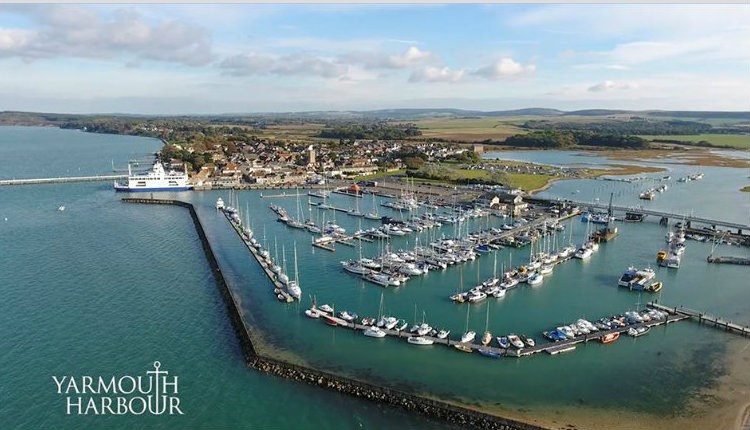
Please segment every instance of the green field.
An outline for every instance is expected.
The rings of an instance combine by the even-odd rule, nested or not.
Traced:
[[[702,134],[698,135],[641,135],[640,137],[650,140],[656,139],[675,140],[690,143],[688,142],[697,143],[701,141],[706,141],[714,145],[723,146],[728,146],[739,149],[750,149],[750,135],[732,134]]]
[[[422,137],[429,138],[436,138],[455,141],[466,142],[477,142],[489,139],[496,140],[502,140],[509,136],[526,132],[516,125],[524,122],[525,118],[504,118],[500,119],[496,118],[485,117],[483,118],[458,118],[430,119],[418,120],[414,122],[422,132]]]

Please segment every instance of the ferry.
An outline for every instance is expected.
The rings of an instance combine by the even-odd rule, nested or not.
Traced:
[[[187,171],[183,172],[177,172],[173,170],[166,172],[163,165],[157,158],[149,172],[132,174],[130,164],[128,164],[128,179],[127,184],[123,183],[114,182],[114,189],[117,191],[131,192],[160,191],[185,191],[193,189],[193,185],[189,184]]]

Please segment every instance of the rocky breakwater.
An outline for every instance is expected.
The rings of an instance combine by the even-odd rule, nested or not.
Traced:
[[[264,357],[257,356],[247,361],[248,365],[254,369],[280,377],[319,386],[319,387],[401,408],[407,411],[416,413],[469,428],[492,430],[544,430],[538,426],[515,421],[415,395],[392,389],[363,382],[321,371],[288,363],[282,361]]]

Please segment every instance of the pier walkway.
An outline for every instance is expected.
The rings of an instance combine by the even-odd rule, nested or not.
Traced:
[[[673,213],[656,210],[648,209],[641,207],[634,207],[614,206],[611,207],[615,211],[641,214],[654,216],[667,219],[679,220],[683,220],[688,223],[693,222],[716,226],[721,226],[736,229],[741,232],[743,230],[750,231],[750,225],[732,222],[706,218],[689,215]],[[542,199],[532,199],[549,203],[565,203],[582,207],[587,207],[599,209],[608,209],[610,205],[602,203],[581,202],[568,200]]]
[[[723,329],[730,332],[744,336],[750,336],[750,326],[742,326],[722,318],[716,317],[702,312],[681,307],[672,307],[663,305],[656,303],[649,303],[648,306],[670,313],[672,315],[680,315],[686,318],[692,318],[701,323],[706,323],[712,325],[717,328]]]
[[[46,184],[58,183],[79,182],[86,182],[107,181],[111,180],[124,179],[128,177],[128,175],[100,175],[96,176],[67,177],[45,178],[17,179],[4,180],[0,180],[0,186],[5,185],[23,185]]]
[[[555,355],[559,353],[574,350],[577,344],[586,343],[599,340],[610,333],[627,333],[628,329],[645,326],[650,328],[684,320],[691,317],[684,314],[675,314],[669,310],[667,318],[663,320],[645,322],[638,324],[628,325],[605,331],[600,331],[557,342],[541,342],[533,347],[527,347],[519,349],[512,347],[507,349],[491,346],[486,346],[475,343],[463,343],[449,338],[443,339],[430,336],[420,336],[433,341],[433,345],[441,345],[450,346],[461,345],[468,348],[473,352],[480,350],[487,351],[505,357],[526,357],[542,352],[546,352],[551,355]],[[348,322],[336,316],[329,319],[335,320],[338,326],[351,329],[355,331],[363,331],[370,327],[354,322]],[[389,336],[406,339],[412,336],[412,332],[382,329]],[[660,307],[652,306],[658,309]]]

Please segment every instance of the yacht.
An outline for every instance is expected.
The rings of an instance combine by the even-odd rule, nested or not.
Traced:
[[[473,331],[468,331],[462,335],[461,339],[461,343],[468,343],[472,342],[475,338],[477,334]]]
[[[508,336],[508,340],[512,346],[518,349],[520,349],[524,348],[524,344],[517,335],[513,334],[509,334]]]
[[[575,252],[574,257],[580,259],[584,260],[589,258],[593,253],[593,249],[586,247],[581,247]]]
[[[551,274],[553,270],[554,266],[551,264],[547,264],[549,265],[545,265],[541,266],[539,273],[542,275],[544,275]]]
[[[543,277],[544,276],[539,273],[533,273],[528,277],[527,282],[530,285],[537,285],[542,283],[543,281]]]
[[[535,346],[535,342],[533,338],[530,338],[523,335],[520,335],[519,337],[524,344],[529,347],[533,347]]]
[[[318,319],[320,317],[321,313],[319,310],[314,307],[313,308],[307,309],[305,310],[305,314],[310,318],[314,319]]]
[[[367,274],[371,271],[358,262],[353,260],[348,261],[342,261],[341,263],[344,270],[351,273],[358,275],[363,275]]]
[[[317,309],[322,312],[331,314],[334,311],[332,307],[326,304],[324,304]]]
[[[372,325],[374,326],[370,326],[362,333],[366,336],[378,338],[382,338],[386,336],[386,333],[381,329],[376,326]]]
[[[420,336],[411,336],[407,338],[407,342],[411,344],[418,345],[431,345],[435,342],[433,340]]]
[[[498,343],[501,348],[505,348],[506,349],[510,347],[510,343],[507,337],[508,336],[499,336],[496,338]]]
[[[223,199],[220,197],[219,197],[216,202],[215,206],[217,210],[221,210],[225,209],[225,205]]]
[[[647,334],[650,329],[650,327],[646,326],[640,326],[638,327],[633,327],[629,328],[627,334],[633,337],[638,337]]]
[[[430,326],[426,323],[423,323],[417,328],[416,333],[420,336],[424,336],[428,334],[432,331],[432,327]]]
[[[449,336],[450,332],[450,330],[441,330],[437,333],[436,337],[440,339],[445,339]]]

